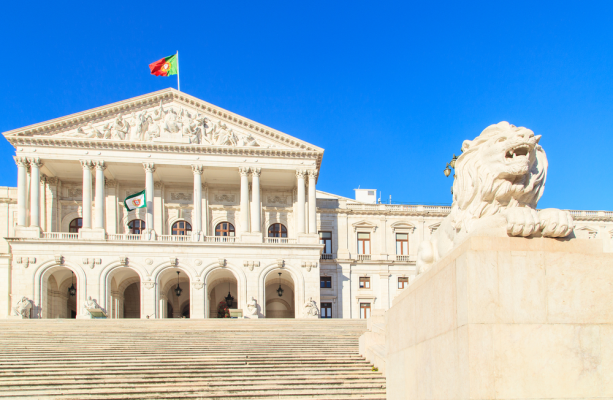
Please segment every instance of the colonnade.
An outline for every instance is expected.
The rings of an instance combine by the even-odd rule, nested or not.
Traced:
[[[105,182],[104,171],[107,166],[104,161],[80,160],[82,168],[82,231],[92,230],[104,233],[105,227]],[[28,193],[28,184],[27,173],[30,168],[29,196],[30,216],[30,228],[40,228],[41,193],[40,188],[40,169],[43,165],[39,157],[15,157],[18,170],[18,226],[25,227],[27,219]],[[240,221],[241,233],[262,233],[262,205],[260,193],[260,184],[261,168],[249,167],[239,167],[240,181]],[[297,200],[296,234],[317,233],[316,202],[316,170],[296,170]],[[146,212],[146,232],[151,240],[155,238],[154,225],[154,181],[153,177],[156,167],[154,163],[143,163],[145,174]],[[192,165],[194,189],[193,204],[194,211],[192,232],[199,237],[203,234],[202,219],[202,177],[204,170],[203,165]],[[95,218],[92,222],[92,172],[95,168]],[[306,207],[306,177],[308,181],[308,211]],[[251,176],[251,200],[249,196],[249,180]]]

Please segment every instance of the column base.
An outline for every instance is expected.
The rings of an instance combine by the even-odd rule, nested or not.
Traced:
[[[305,234],[297,234],[298,244],[319,244],[319,235],[317,234],[309,234],[303,233]]]
[[[21,238],[40,238],[41,236],[41,231],[40,227],[33,227],[17,226],[15,229],[15,233],[16,237]]]
[[[263,241],[263,237],[261,231],[260,233],[252,232],[249,232],[241,234],[241,242],[244,243],[262,243]]]
[[[105,240],[106,238],[106,233],[104,228],[81,228],[79,231],[79,239],[86,240]]]
[[[152,229],[152,230],[145,231],[142,236],[143,240],[150,241],[155,241],[157,237],[155,230]]]

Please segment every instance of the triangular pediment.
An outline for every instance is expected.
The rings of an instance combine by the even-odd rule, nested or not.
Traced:
[[[120,143],[162,145],[199,146],[222,148],[285,150],[323,154],[323,149],[279,131],[268,127],[174,89],[167,89],[26,127],[5,132],[4,135],[13,145],[22,144],[24,138],[31,144],[43,139],[48,146],[58,139],[65,146],[74,143],[78,145],[84,142],[94,143],[98,146]]]
[[[377,229],[377,225],[369,221],[363,220],[352,224],[355,232],[359,229],[365,230],[369,230],[373,231]]]

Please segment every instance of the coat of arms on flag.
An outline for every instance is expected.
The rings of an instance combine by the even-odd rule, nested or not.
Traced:
[[[146,197],[145,190],[131,195],[127,197],[124,201],[124,205],[127,211],[129,212],[137,208],[142,208],[146,207]]]

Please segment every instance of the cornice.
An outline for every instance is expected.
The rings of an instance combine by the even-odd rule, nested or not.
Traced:
[[[227,155],[250,156],[258,156],[288,158],[317,159],[319,165],[321,161],[321,153],[307,150],[247,147],[213,146],[190,144],[155,143],[147,142],[128,142],[88,139],[62,138],[38,136],[34,137],[24,136],[13,136],[6,139],[14,146],[19,146],[54,147],[105,150],[122,150],[143,151],[176,153],[177,152],[197,154]]]

